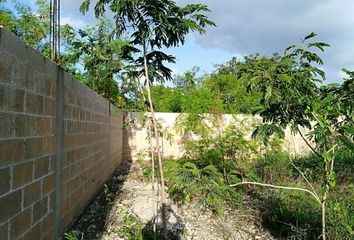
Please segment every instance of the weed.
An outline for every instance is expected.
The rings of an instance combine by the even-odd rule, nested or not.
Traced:
[[[64,239],[67,240],[79,240],[77,237],[77,236],[76,232],[72,230],[73,231],[71,231],[64,233]]]

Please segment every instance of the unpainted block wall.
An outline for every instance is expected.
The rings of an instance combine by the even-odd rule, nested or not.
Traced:
[[[63,129],[64,133],[63,142],[63,146],[62,199],[61,213],[62,219],[62,231],[79,213],[82,208],[92,196],[110,176],[121,162],[122,156],[122,127],[123,118],[122,114],[117,114],[116,109],[103,98],[73,78],[67,75],[64,78],[64,90],[65,94],[64,101],[64,120]]]
[[[54,239],[54,229],[61,233],[78,215],[102,184],[122,161],[122,134],[123,116],[106,100],[67,74],[51,61],[45,58],[37,51],[25,45],[22,41],[6,30],[0,28],[0,239]],[[63,118],[57,118],[61,112]],[[56,202],[59,210],[55,211]]]

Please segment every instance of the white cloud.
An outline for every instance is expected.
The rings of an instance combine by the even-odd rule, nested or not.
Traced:
[[[354,1],[349,0],[237,0],[176,0],[181,5],[193,2],[207,4],[212,12],[208,13],[209,17],[216,22],[217,28],[208,28],[206,35],[194,35],[195,44],[205,49],[215,49],[227,51],[230,55],[237,56],[240,60],[240,56],[253,53],[270,54],[277,51],[281,51],[289,45],[300,42],[300,38],[313,31],[320,35],[315,39],[329,43],[331,47],[322,54],[329,81],[338,81],[338,74],[342,66],[354,70],[354,32],[352,28],[354,21],[353,15],[354,9]],[[83,15],[78,10],[83,0],[73,0],[69,1],[62,1],[62,22],[66,22],[78,27],[83,27],[87,24],[94,24],[97,22],[92,11],[97,0],[93,0],[89,12]],[[201,65],[197,61],[193,65]]]
[[[353,23],[354,1],[350,0],[293,0],[289,1],[279,0],[222,0],[218,1],[212,0],[194,0],[191,2],[199,2],[208,5],[212,12],[207,15],[216,22],[217,27],[208,29],[206,35],[196,36],[196,43],[205,48],[220,48],[228,51],[232,54],[249,54],[253,53],[270,54],[277,51],[281,51],[288,46],[295,43],[299,43],[300,39],[311,32],[319,33],[316,40],[323,41],[328,43],[332,46],[322,54],[326,67],[329,81],[338,81],[338,72],[343,67],[354,69],[354,31],[350,30]],[[182,4],[187,4],[191,0],[179,0],[178,2]]]
[[[91,24],[87,22],[80,19],[75,19],[71,17],[62,17],[61,20],[61,24],[66,25],[64,24],[69,24],[71,26],[75,28],[84,28],[88,25],[89,25]]]

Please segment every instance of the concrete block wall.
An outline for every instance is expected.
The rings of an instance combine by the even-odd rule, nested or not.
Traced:
[[[106,100],[67,74],[54,63],[44,57],[37,51],[27,46],[15,36],[6,30],[0,28],[0,239],[53,239],[61,234],[75,219],[102,184],[122,161],[122,134],[123,116]]]
[[[103,98],[92,91],[70,76],[65,75],[64,80],[64,106],[63,129],[64,133],[63,140],[62,196],[61,216],[62,216],[62,231],[79,214],[81,209],[102,184],[109,178],[112,173],[121,162],[122,156],[122,127],[123,115],[117,113],[116,109]]]

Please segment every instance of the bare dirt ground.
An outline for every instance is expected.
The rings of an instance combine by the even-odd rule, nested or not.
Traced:
[[[87,208],[72,228],[71,233],[76,235],[78,239],[94,239],[109,240],[132,239],[153,239],[151,232],[154,220],[158,225],[162,224],[159,210],[156,218],[156,196],[153,196],[152,185],[144,178],[139,164],[126,161],[115,173],[112,178],[103,188],[96,198]],[[248,206],[250,204],[245,203],[237,210],[227,210],[223,216],[217,216],[207,209],[198,208],[191,204],[178,206],[169,201],[170,203],[167,207],[167,221],[168,239],[187,240],[204,240],[208,239],[212,240],[231,239],[251,240],[256,239],[275,239],[270,233],[261,227],[260,213]]]

